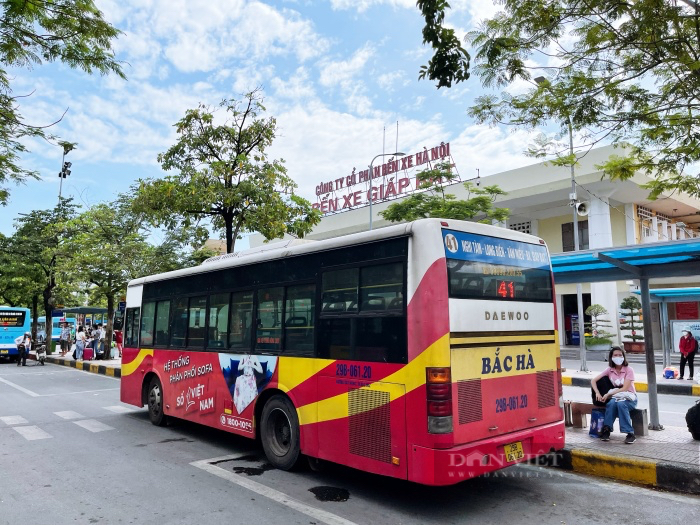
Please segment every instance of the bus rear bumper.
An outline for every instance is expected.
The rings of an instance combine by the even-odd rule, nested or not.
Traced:
[[[415,445],[411,446],[408,477],[410,481],[428,485],[450,485],[545,455],[554,450],[561,450],[565,444],[565,431],[564,422],[562,421],[531,429],[510,433],[481,441],[446,449],[431,449]],[[511,461],[507,460],[504,448],[509,445],[520,443],[524,454],[522,458]]]

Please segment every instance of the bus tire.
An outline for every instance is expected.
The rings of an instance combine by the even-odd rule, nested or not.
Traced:
[[[160,380],[154,376],[150,381],[147,394],[147,399],[149,417],[153,425],[160,426],[165,426],[167,422],[167,418],[164,413],[163,406],[163,390]]]
[[[301,456],[298,417],[295,409],[288,397],[281,395],[275,395],[269,399],[263,408],[260,428],[262,445],[268,461],[275,467],[282,470],[290,470],[297,466]]]

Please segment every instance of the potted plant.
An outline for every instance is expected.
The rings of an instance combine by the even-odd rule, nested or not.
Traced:
[[[641,304],[638,298],[632,296],[626,298],[621,302],[620,307],[623,311],[625,319],[621,321],[620,330],[624,332],[630,332],[626,334],[623,337],[632,341],[623,340],[623,345],[626,352],[631,353],[644,353],[645,349],[643,331]]]
[[[600,350],[607,351],[611,348],[613,334],[605,330],[612,326],[605,317],[609,312],[600,304],[592,304],[586,309],[585,314],[591,317],[591,322],[585,324],[590,332],[590,336],[586,335],[585,340],[587,350]]]

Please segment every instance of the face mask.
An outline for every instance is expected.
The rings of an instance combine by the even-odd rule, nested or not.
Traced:
[[[624,361],[624,358],[622,357],[613,357],[612,360],[614,364],[618,365],[622,365]]]

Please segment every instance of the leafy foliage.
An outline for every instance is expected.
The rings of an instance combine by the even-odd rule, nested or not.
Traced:
[[[35,210],[16,220],[16,230],[8,247],[12,256],[16,259],[15,270],[19,278],[32,280],[34,284],[27,284],[24,293],[29,295],[24,302],[28,305],[31,297],[40,296],[42,300],[44,313],[47,319],[51,319],[54,306],[60,300],[56,296],[57,287],[63,276],[58,274],[57,269],[60,260],[68,255],[61,249],[63,241],[74,233],[62,227],[63,224],[73,218],[76,213],[71,199],[61,199],[53,210]],[[47,323],[47,339],[51,338],[51,323]]]
[[[175,125],[180,138],[168,151],[159,155],[158,159],[164,170],[178,170],[180,174],[141,181],[134,204],[135,210],[145,215],[153,224],[171,229],[197,227],[200,241],[207,234],[200,221],[207,218],[216,230],[224,231],[228,254],[234,250],[236,240],[245,232],[258,231],[269,239],[289,234],[302,237],[320,220],[320,212],[313,209],[308,201],[294,194],[296,184],[287,174],[282,160],[269,160],[265,152],[276,136],[276,122],[274,118],[263,118],[259,116],[265,110],[259,92],[256,90],[245,95],[242,101],[225,100],[219,105],[227,114],[226,120],[220,125],[212,107],[201,105],[196,109],[188,110],[184,118]]]
[[[470,55],[463,47],[459,39],[455,34],[454,30],[443,26],[446,9],[450,7],[449,3],[445,0],[418,0],[417,4],[425,20],[425,25],[422,31],[424,44],[430,44],[434,50],[434,55],[429,61],[428,66],[422,66],[419,79],[428,78],[433,81],[437,81],[437,87],[451,87],[452,83],[458,83],[469,78],[469,69]]]
[[[466,36],[474,50],[475,71],[486,87],[501,88],[518,86],[518,94],[486,95],[478,98],[470,113],[477,121],[536,129],[551,120],[562,123],[560,135],[564,135],[569,121],[583,150],[602,142],[624,146],[620,154],[598,167],[613,179],[626,180],[639,171],[654,176],[648,187],[651,199],[675,190],[700,198],[700,178],[692,172],[700,158],[700,129],[697,125],[700,105],[700,8],[695,1],[645,0],[622,2],[614,0],[498,0],[502,10]],[[422,10],[433,10],[436,28],[426,22],[426,30],[439,31],[447,4],[440,0],[425,0]],[[448,64],[440,78],[445,82],[456,75],[466,75],[468,64]],[[532,152],[541,154],[567,150],[566,145],[544,140]],[[543,75],[549,79],[538,83],[532,78]],[[524,93],[521,88],[528,83],[533,87]]]
[[[379,214],[391,222],[411,221],[430,217],[471,221],[476,220],[480,222],[489,223],[493,221],[505,221],[509,214],[509,209],[493,207],[493,202],[498,195],[506,195],[497,185],[480,188],[468,182],[464,184],[469,196],[466,200],[458,200],[455,195],[446,193],[444,188],[455,180],[456,176],[450,169],[449,163],[439,163],[434,169],[424,170],[417,175],[418,185],[427,191],[412,194],[406,198],[392,204]]]
[[[45,131],[51,124],[41,126],[26,122],[19,111],[19,99],[27,95],[15,95],[11,85],[11,79],[6,69],[10,67],[31,68],[42,63],[59,61],[73,68],[81,69],[90,74],[96,72],[103,74],[114,73],[123,78],[124,74],[111,49],[111,41],[121,33],[102,18],[102,14],[91,0],[0,0],[0,204],[6,204],[9,194],[6,184],[23,182],[28,178],[37,178],[37,174],[20,166],[19,162],[21,154],[27,151],[25,144],[27,138],[45,138],[51,140],[56,139]]]

